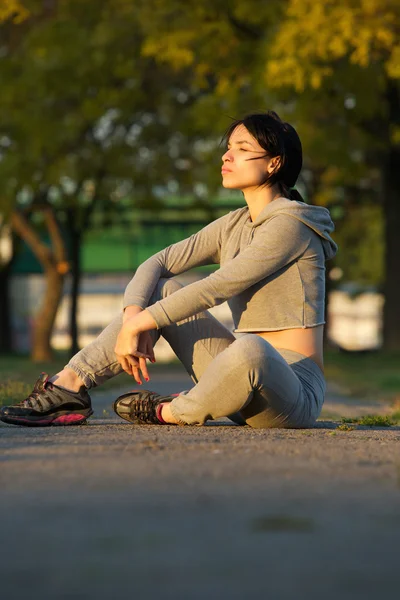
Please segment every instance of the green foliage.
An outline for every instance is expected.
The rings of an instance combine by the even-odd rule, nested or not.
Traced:
[[[388,427],[396,425],[396,421],[392,417],[388,416],[376,415],[367,415],[360,418],[358,424],[368,426],[373,426]]]
[[[390,415],[372,415],[374,414],[367,415],[357,418],[342,418],[342,425],[337,428],[343,430],[349,430],[354,429],[354,427],[350,427],[349,424],[371,426],[387,427],[394,426],[398,423],[399,419],[397,413],[393,413]]]
[[[119,0],[87,1],[84,6],[76,0],[58,2],[50,12],[38,0],[29,3],[34,18],[28,19],[21,30],[7,22],[0,31],[5,56],[0,62],[0,76],[3,84],[0,100],[0,132],[1,144],[0,181],[2,185],[1,209],[18,199],[22,203],[47,200],[59,209],[69,207],[77,211],[76,218],[80,218],[79,208],[89,202],[93,193],[100,194],[107,206],[116,209],[120,198],[132,191],[136,203],[155,204],[155,189],[175,184],[175,191],[196,193],[198,182],[217,183],[216,175],[209,177],[210,165],[206,159],[214,153],[218,143],[200,144],[198,121],[207,118],[204,110],[191,124],[190,110],[182,111],[183,105],[193,103],[193,97],[204,93],[195,86],[191,87],[193,75],[157,63],[145,49],[146,38],[140,22],[143,16],[137,5]],[[148,10],[143,4],[142,13]]]
[[[165,195],[187,193],[205,202],[219,186],[220,136],[232,118],[253,110],[274,108],[297,127],[303,142],[305,157],[303,181],[311,201],[331,207],[344,206],[344,218],[338,225],[337,237],[342,251],[337,258],[347,277],[363,283],[380,284],[385,276],[383,269],[384,238],[382,232],[384,216],[379,209],[382,181],[382,164],[389,144],[400,140],[398,122],[388,120],[387,85],[399,82],[398,55],[399,4],[393,0],[365,0],[317,3],[312,0],[230,0],[136,0],[63,0],[46,10],[41,0],[24,3],[33,16],[17,26],[7,21],[1,28],[0,35],[7,54],[1,59],[0,137],[4,159],[0,162],[1,208],[18,198],[27,202],[40,191],[59,209],[72,206],[78,219],[94,193],[99,194],[106,213],[115,214],[122,198],[131,193],[135,205],[159,207]]]
[[[335,240],[343,251],[339,252],[335,260],[335,265],[341,268],[343,272],[343,279],[361,284],[378,286],[382,284],[384,279],[384,222],[382,205],[366,204],[355,206],[350,206],[345,210],[342,218],[336,221]]]
[[[21,23],[28,17],[29,13],[24,5],[25,3],[18,0],[0,0],[0,23],[6,21],[10,19],[15,23]]]
[[[337,429],[341,431],[351,431],[355,430],[355,427],[344,423],[343,424],[338,426]]]

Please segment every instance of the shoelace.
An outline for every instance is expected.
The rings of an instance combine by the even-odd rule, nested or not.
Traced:
[[[146,420],[154,420],[156,415],[155,411],[156,405],[151,403],[158,397],[155,393],[154,395],[147,399],[140,399],[137,401],[135,413],[140,416],[141,419]]]
[[[49,398],[44,389],[40,391],[32,391],[30,395],[26,398],[19,402],[15,404],[15,406],[27,408],[34,408],[38,405],[40,409],[43,409],[43,405],[39,397],[42,393],[44,395],[44,399],[51,405],[54,405],[53,401]]]
[[[14,406],[21,407],[25,407],[29,406],[32,407],[32,405],[30,401],[32,395],[27,398],[15,404],[14,405]]]

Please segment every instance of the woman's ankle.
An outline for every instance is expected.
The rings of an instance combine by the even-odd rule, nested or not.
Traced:
[[[178,421],[172,414],[169,401],[161,404],[160,415],[163,421],[168,424],[178,424]]]
[[[70,368],[66,368],[61,371],[55,375],[48,379],[57,386],[61,387],[74,392],[79,392],[81,386],[85,386],[85,384],[81,378]]]

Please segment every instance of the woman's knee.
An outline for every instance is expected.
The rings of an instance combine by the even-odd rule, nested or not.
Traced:
[[[177,291],[183,287],[176,279],[172,278],[161,278],[158,282],[149,302],[149,305],[153,304],[157,301],[162,299],[168,296]]]
[[[236,339],[234,343],[228,348],[231,353],[231,358],[235,363],[247,368],[259,366],[264,363],[268,358],[268,348],[265,341],[261,337],[254,334],[248,334]]]

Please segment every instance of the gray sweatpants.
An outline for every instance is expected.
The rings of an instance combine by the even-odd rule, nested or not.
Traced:
[[[203,312],[159,330],[151,330],[154,345],[161,335],[167,340],[196,385],[191,390],[180,393],[171,403],[172,414],[183,424],[203,424],[207,420],[227,416],[239,424],[246,424],[256,428],[284,427],[288,428],[311,427],[320,414],[325,394],[325,380],[322,372],[314,361],[298,353],[283,349],[276,349],[259,335],[247,334],[237,339],[234,335],[208,312]],[[122,312],[105,328],[97,338],[74,356],[66,366],[77,373],[88,388],[95,387],[124,371],[115,356],[114,349],[123,321]],[[160,279],[149,304],[175,292],[181,285],[174,279]]]

